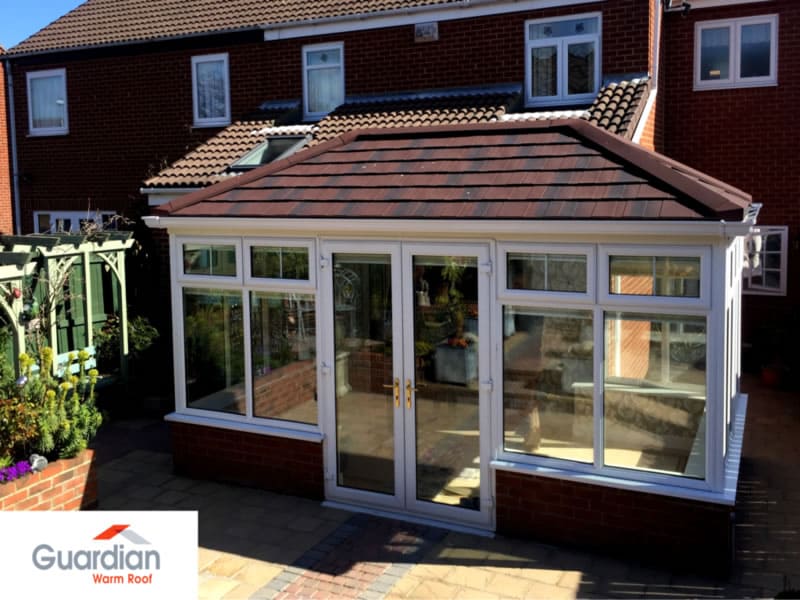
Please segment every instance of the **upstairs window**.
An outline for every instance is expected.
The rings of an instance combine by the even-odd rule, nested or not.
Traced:
[[[68,120],[66,86],[66,74],[64,68],[43,71],[31,72],[27,74],[28,109],[29,117],[29,135],[62,135],[68,133]]]
[[[600,70],[600,14],[591,14],[554,19],[527,21],[526,26],[526,98],[527,104],[544,105],[590,103],[596,95],[601,77]]]
[[[777,15],[700,22],[695,25],[695,89],[712,89],[738,87],[768,86],[777,84]]]
[[[756,231],[746,238],[743,274],[743,287],[745,293],[771,295],[786,295],[787,268],[788,227],[784,226],[774,226],[772,227],[758,227]]]
[[[304,90],[304,116],[308,119],[317,119],[322,117],[344,102],[344,70],[343,43],[307,46],[303,48]]]
[[[194,125],[198,127],[217,126],[230,124],[230,104],[228,54],[211,55],[197,56],[192,58],[193,103]]]

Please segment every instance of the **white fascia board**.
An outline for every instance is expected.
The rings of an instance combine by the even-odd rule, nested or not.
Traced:
[[[264,41],[271,41],[306,37],[401,26],[431,21],[445,21],[543,9],[548,8],[592,3],[592,0],[524,0],[508,2],[497,2],[493,0],[461,0],[460,2],[444,5],[430,5],[383,12],[335,17],[306,21],[300,21],[264,26]]]
[[[280,219],[258,218],[181,217],[155,216],[142,217],[148,227],[168,229],[173,232],[185,234],[212,235],[241,233],[258,235],[270,230],[295,234],[348,236],[357,235],[393,237],[405,234],[444,237],[526,235],[571,235],[592,237],[611,236],[666,236],[680,238],[715,237],[727,238],[746,235],[751,229],[750,224],[719,221],[569,221],[424,220],[376,219]]]
[[[142,188],[139,190],[140,194],[148,196],[148,206],[153,207],[160,206],[185,195],[191,192],[197,191],[202,188],[193,187],[195,188],[182,188],[178,189],[174,188]]]
[[[724,7],[743,4],[753,4],[770,1],[772,0],[687,0],[690,5],[690,10],[720,7]],[[679,12],[683,10],[682,6],[674,8],[667,8],[666,12]]]

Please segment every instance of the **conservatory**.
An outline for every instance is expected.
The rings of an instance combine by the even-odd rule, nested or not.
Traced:
[[[196,476],[222,477],[343,506],[474,531],[499,532],[577,544],[725,562],[732,544],[732,520],[747,399],[740,391],[740,297],[744,239],[755,219],[749,195],[576,119],[435,128],[357,131],[159,207],[147,224],[168,230],[171,248],[176,408],[170,416],[176,470]]]

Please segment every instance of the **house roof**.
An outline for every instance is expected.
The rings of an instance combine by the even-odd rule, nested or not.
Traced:
[[[33,53],[153,40],[175,37],[258,28],[262,26],[301,22],[352,15],[364,15],[423,6],[452,4],[455,0],[360,0],[356,2],[337,0],[271,0],[87,0],[87,1],[11,49],[11,53]]]
[[[644,149],[579,119],[566,120],[366,130],[351,132],[267,166],[189,194],[155,209],[156,214],[186,217],[456,219],[490,219],[541,220],[545,219],[682,220],[742,220],[751,201],[750,195],[667,158]]]
[[[602,128],[630,139],[641,114],[648,85],[646,78],[609,84],[601,89],[596,100],[588,110],[511,112],[521,99],[517,87],[433,91],[424,93],[408,93],[351,99],[318,122],[313,129],[309,145],[313,146],[358,129],[416,127],[495,122],[503,120],[526,121],[570,117],[583,118]],[[145,188],[178,188],[207,186],[230,176],[229,166],[271,135],[292,135],[298,133],[291,128],[269,129],[270,122],[285,123],[285,117],[276,112],[268,123],[262,116],[232,124],[145,182]]]

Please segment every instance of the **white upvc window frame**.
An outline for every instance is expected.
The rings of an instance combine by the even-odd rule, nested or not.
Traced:
[[[744,294],[755,295],[785,296],[787,292],[787,285],[788,273],[787,269],[788,257],[788,226],[759,226],[754,228],[752,234],[746,238],[744,246],[744,263],[742,275],[742,290]],[[768,252],[762,244],[766,243],[762,240],[760,249],[755,248],[754,236],[764,237],[780,235],[780,265],[779,269],[780,281],[778,287],[773,287],[762,284],[751,284],[752,273],[750,265],[754,254]],[[771,266],[769,270],[776,271]],[[767,269],[764,265],[761,269]]]
[[[175,375],[175,414],[169,415],[168,420],[232,430],[317,442],[322,441],[321,424],[322,416],[318,405],[317,424],[313,424],[254,416],[252,350],[248,342],[251,338],[251,292],[271,292],[282,293],[295,291],[315,296],[315,312],[319,313],[319,291],[316,287],[316,276],[313,285],[298,286],[296,280],[254,278],[251,283],[245,283],[244,249],[251,246],[278,245],[305,247],[309,245],[309,240],[267,237],[255,239],[215,236],[171,235],[170,248],[172,276],[176,284],[172,289],[172,307],[174,318],[173,360]],[[236,291],[241,295],[244,345],[244,356],[245,415],[189,407],[186,399],[185,342],[183,293],[185,289]],[[219,245],[235,245],[237,261],[236,277],[193,275],[183,275],[183,246],[188,243],[212,246]],[[318,267],[316,254],[309,252],[310,272],[316,273]],[[321,340],[317,334],[315,351],[317,357],[321,356]],[[321,389],[319,357],[316,371],[317,389]],[[312,243],[310,247],[314,249],[316,245]]]
[[[307,293],[316,293],[317,286],[315,265],[316,245],[315,240],[296,238],[243,238],[243,245],[244,285],[256,289],[271,289],[276,285],[285,291],[295,291]],[[307,250],[309,263],[309,276],[308,280],[258,277],[252,275],[252,257],[251,248],[264,248],[265,247],[296,248],[302,248]]]
[[[104,217],[114,217],[117,213],[113,211],[102,210],[92,211],[73,211],[51,210],[38,210],[33,212],[33,229],[34,233],[46,233],[50,229],[43,231],[40,226],[39,219],[41,215],[49,215],[51,223],[61,221],[68,219],[73,223],[77,224],[78,229],[71,227],[68,232],[81,232],[81,222],[92,221],[102,228],[107,228],[116,229],[115,225],[109,226],[105,224]]]
[[[329,113],[322,111],[313,112],[309,110],[309,91],[308,72],[319,68],[327,68],[308,65],[307,57],[309,53],[324,50],[338,50],[340,58],[339,71],[339,82],[341,90],[342,103],[345,99],[345,65],[344,42],[331,42],[318,44],[306,45],[302,47],[302,69],[303,91],[303,116],[305,121],[315,121],[321,119]]]
[[[526,106],[543,106],[581,104],[590,104],[595,98],[600,87],[602,78],[602,13],[598,12],[587,13],[548,18],[529,20],[525,22],[525,72],[524,93]],[[589,93],[571,95],[567,93],[567,44],[580,42],[594,41],[596,45],[594,72],[594,90]],[[531,91],[531,85],[533,72],[531,54],[532,48],[557,46],[557,94],[553,96],[532,96]],[[551,23],[568,20],[587,19],[597,18],[598,30],[596,34],[589,34],[540,40],[529,40],[530,25],[544,23]]]
[[[229,69],[229,57],[227,53],[192,56],[191,61],[192,83],[193,119],[194,127],[216,127],[229,125],[231,120],[230,80]],[[224,115],[216,117],[201,117],[199,114],[199,102],[197,69],[198,65],[205,63],[215,63],[220,61],[223,66],[223,74],[225,98],[225,111]]]
[[[52,136],[67,135],[69,132],[69,118],[66,68],[59,68],[37,71],[31,71],[26,74],[29,136]],[[33,106],[32,81],[52,77],[61,77],[63,88],[63,98],[64,114],[63,125],[59,127],[35,127],[34,123]]]
[[[749,17],[695,22],[694,59],[694,91],[739,88],[776,86],[778,82],[777,78],[778,56],[778,14],[771,14]],[[741,31],[743,26],[769,23],[771,36],[770,51],[770,72],[769,76],[751,77],[740,77],[741,41]],[[728,57],[729,77],[725,79],[701,80],[701,46],[702,32],[707,29],[721,29],[726,27],[729,32],[729,52]]]

